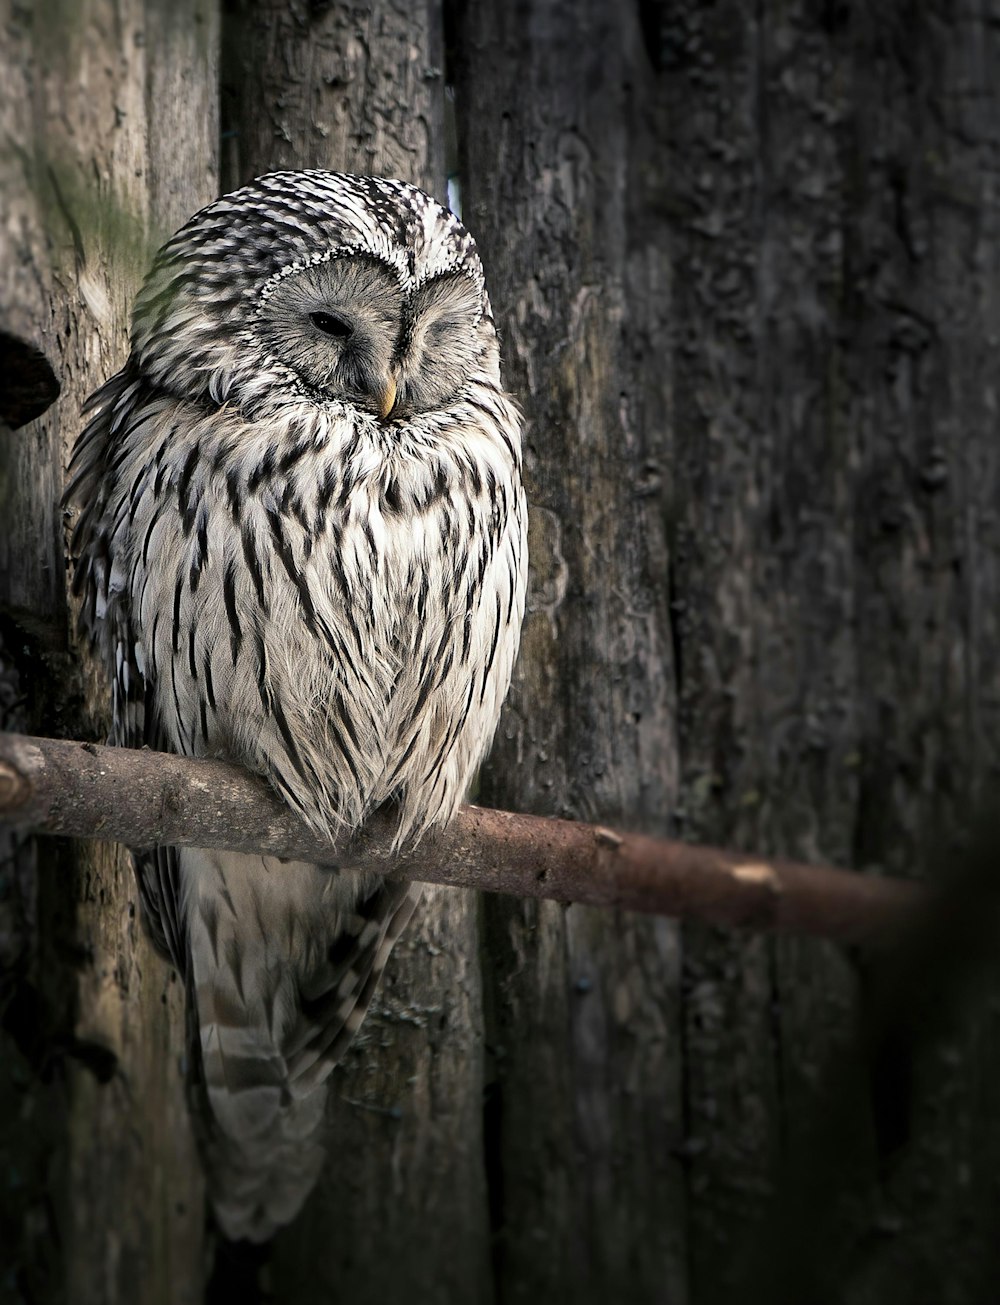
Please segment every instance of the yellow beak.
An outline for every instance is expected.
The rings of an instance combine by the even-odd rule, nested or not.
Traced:
[[[385,379],[380,393],[375,396],[377,398],[380,417],[383,421],[389,417],[395,405],[397,390],[396,376],[389,374]]]

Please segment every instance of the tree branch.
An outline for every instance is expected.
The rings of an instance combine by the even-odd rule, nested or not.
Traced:
[[[929,899],[926,891],[913,883],[613,831],[597,826],[465,806],[446,830],[425,837],[417,848],[394,857],[389,822],[377,819],[355,840],[333,847],[307,828],[263,781],[229,763],[3,733],[0,737],[0,818],[34,832],[118,841],[137,847],[166,844],[223,848],[347,866],[366,865],[400,878],[687,918],[755,930],[812,935],[847,942],[873,941],[896,932]]]

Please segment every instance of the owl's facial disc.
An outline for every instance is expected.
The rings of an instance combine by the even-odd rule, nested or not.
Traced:
[[[456,397],[480,358],[495,347],[495,331],[483,316],[480,290],[474,279],[460,271],[445,273],[406,293],[393,269],[376,258],[348,254],[289,275],[268,294],[255,320],[254,330],[271,356],[295,372],[309,389],[325,397],[351,403],[386,421],[437,409]]]

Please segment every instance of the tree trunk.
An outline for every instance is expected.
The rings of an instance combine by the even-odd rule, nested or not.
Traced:
[[[594,7],[466,5],[458,22],[468,221],[484,246],[513,382],[528,411],[533,580],[525,653],[485,794],[492,803],[654,825],[668,813],[689,838],[905,873],[924,864],[929,838],[958,831],[996,756],[989,727],[996,699],[996,455],[991,367],[995,339],[992,133],[998,106],[993,28],[898,3],[866,16],[846,6],[642,6],[640,24]],[[749,1247],[783,1166],[814,1133],[821,1085],[833,1066],[845,1086],[841,1125],[852,1142],[826,1181],[842,1197],[814,1210],[848,1267],[819,1243],[799,1299],[818,1298],[832,1280],[859,1301],[883,1300],[891,1283],[924,1300],[977,1300],[997,1207],[981,1190],[996,1162],[972,1155],[997,1139],[980,1106],[994,1071],[982,1004],[916,1055],[910,1101],[906,1048],[890,1067],[837,1059],[865,990],[852,959],[833,947],[684,929],[683,991],[644,970],[658,943],[631,923],[503,903],[488,908],[490,1036],[519,1050],[496,1064],[494,1160],[503,1176],[498,1281],[511,1298],[608,1299],[723,1301],[748,1288]],[[614,1038],[616,1012],[635,1043],[636,1073]],[[961,1240],[976,1249],[956,1273],[948,1247]],[[659,941],[678,957],[677,936],[665,925]]]
[[[671,459],[669,343],[671,272],[647,215],[661,178],[646,167],[648,82],[634,14],[591,3],[469,3],[457,20],[459,130],[466,220],[481,244],[504,345],[507,381],[525,409],[532,573],[522,656],[481,795],[490,804],[665,833],[675,801],[677,760],[664,498]],[[684,1204],[678,928],[668,920],[642,920],[615,912],[498,899],[485,902],[484,963],[492,1063],[488,1114],[498,1297],[506,1301],[683,1300],[685,1289]]]
[[[764,4],[751,20],[743,6],[720,6],[710,24],[691,6],[655,32],[670,122],[676,332],[675,556],[680,660],[681,804],[688,836],[907,875],[926,867],[934,841],[961,833],[988,771],[996,772],[996,700],[997,454],[993,388],[997,315],[995,161],[997,35],[987,22],[940,7],[896,3],[871,7]],[[691,1166],[690,1264],[699,1302],[729,1301],[745,1284],[739,1246],[751,1237],[779,1155],[800,1146],[863,979],[848,957],[828,946],[743,940],[692,927],[685,935],[687,1120],[700,1148]],[[910,1064],[905,1046],[890,1065],[842,1066],[853,1145],[827,1183],[844,1185],[837,1259],[822,1241],[797,1297],[882,1301],[889,1290],[916,1301],[976,1301],[997,1217],[995,1127],[980,1113],[999,1065],[989,1049],[988,1015],[979,1001]]]
[[[0,431],[3,501],[0,538],[4,724],[88,737],[107,733],[107,696],[92,669],[82,667],[69,631],[60,497],[64,454],[76,436],[82,400],[124,362],[129,304],[159,238],[215,193],[218,126],[213,109],[219,23],[209,0],[173,0],[169,8],[150,2],[65,4],[40,0],[34,6],[5,5],[1,80],[4,87],[4,321],[23,330],[48,359],[63,388],[55,405],[16,432]],[[4,939],[3,1022],[2,1150],[10,1158],[0,1198],[0,1240],[4,1247],[3,1300],[196,1303],[201,1286],[202,1184],[184,1101],[182,993],[141,933],[133,874],[121,850],[48,841],[18,847],[4,865],[9,933]]]

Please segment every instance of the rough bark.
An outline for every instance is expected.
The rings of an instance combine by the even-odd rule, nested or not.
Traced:
[[[677,607],[682,828],[689,836],[890,870],[926,866],[934,840],[960,834],[977,791],[996,767],[996,433],[995,426],[997,33],[983,11],[952,5],[820,5],[681,5],[650,14],[650,48],[667,101],[670,238],[674,253],[676,487],[673,529]],[[851,1124],[837,1166],[801,1192],[806,1205],[840,1190],[802,1255],[795,1295],[778,1295],[761,1284],[761,1299],[980,1300],[997,1213],[995,1115],[982,1112],[985,1084],[997,1068],[983,1003],[912,1057],[904,1039],[887,1065],[856,1058],[839,1069]],[[818,1094],[866,984],[847,956],[828,948],[740,939],[693,927],[685,932],[687,1119],[698,1148],[690,1165],[690,1262],[696,1299],[709,1305],[747,1289],[744,1258],[782,1157],[795,1156],[815,1129]]]
[[[371,175],[397,176],[437,193],[443,185],[444,153],[443,124],[444,96],[441,12],[439,0],[417,0],[413,4],[376,0],[368,4],[310,3],[306,0],[228,0],[223,90],[226,140],[225,181],[230,188],[266,171],[284,168],[322,167]]]
[[[212,110],[218,24],[207,0],[181,0],[165,9],[154,2],[5,4],[3,8],[4,145],[3,316],[41,349],[62,385],[58,403],[16,433],[0,432],[3,489],[0,574],[5,687],[19,679],[15,708],[5,720],[48,732],[101,733],[106,727],[106,700],[67,648],[68,630],[62,521],[58,507],[64,452],[77,432],[82,399],[123,362],[128,305],[160,225],[171,226],[213,194],[218,128]],[[200,1296],[202,1222],[201,1182],[185,1108],[180,1060],[183,1030],[180,993],[140,932],[132,872],[120,850],[49,843],[20,849],[4,870],[19,902],[13,964],[3,979],[3,1210],[3,1299],[96,1302],[194,1302]],[[35,872],[29,881],[22,872],[27,856]]]
[[[45,335],[49,290],[41,222],[36,195],[24,184],[26,142],[30,137],[31,34],[28,22],[16,21],[6,4],[3,13],[6,41],[1,56],[5,93],[0,105],[0,129],[4,145],[0,150],[0,190],[4,197],[1,238],[4,257],[0,266],[0,420],[5,427],[18,428],[43,413],[58,394],[59,386],[53,368],[54,345]]]
[[[611,19],[589,6],[462,6],[457,24],[467,219],[483,243],[506,340],[509,374],[528,408],[534,573],[525,655],[486,798],[500,805],[674,822],[686,837],[896,870],[925,863],[929,840],[961,831],[972,798],[995,768],[996,641],[995,238],[996,29],[985,14],[948,6],[645,4]],[[546,908],[490,906],[493,971],[488,995],[496,1037],[517,1029],[518,1056],[500,1061],[494,1095],[502,1185],[499,1281],[511,1299],[607,1297],[629,1283],[629,1300],[728,1301],[747,1286],[747,1251],[784,1164],[814,1132],[819,1089],[867,996],[863,972],[836,949],[684,929],[683,998],[643,985],[641,962],[657,945],[605,917],[613,943],[589,947],[582,996],[570,989],[581,931]],[[994,1065],[982,1005],[912,1061],[905,1045],[888,1070],[852,1051],[838,1070],[847,1145],[824,1185],[840,1194],[821,1220],[796,1301],[837,1289],[874,1302],[896,1281],[917,1300],[975,1300],[985,1272],[997,1128],[980,1106]],[[612,1064],[628,1083],[628,1060],[614,1040],[613,991],[659,1097],[632,1096],[630,1132],[603,1075]],[[621,1195],[607,1179],[611,1137],[619,1138],[633,1188]],[[973,1252],[956,1273],[950,1251],[960,1233]],[[670,1155],[685,1162],[685,1181],[669,1180]],[[620,979],[633,947],[640,961]]]
[[[466,1303],[490,1300],[488,1224],[481,1135],[482,1023],[475,897],[427,888],[420,911],[392,958],[363,1030],[332,1082],[330,1162],[324,1179],[297,1224],[278,1239],[271,1281],[278,1300],[328,1301],[334,1291],[358,1304],[399,1298],[404,1283],[413,1300]],[[235,5],[228,16],[226,85],[227,181],[230,185],[279,167],[316,167],[400,177],[444,199],[444,94],[440,4],[309,5],[298,0]]]
[[[676,795],[676,748],[663,495],[670,457],[670,374],[664,366],[671,293],[669,273],[645,214],[650,180],[643,161],[646,79],[635,14],[595,2],[462,5],[456,19],[457,101],[465,220],[481,244],[503,341],[507,381],[525,409],[532,573],[522,656],[480,797],[492,804],[665,832]],[[498,1297],[506,1301],[685,1300],[685,1269],[678,930],[674,924],[582,908],[499,901],[485,903],[485,956],[493,1063],[489,1112]]]

